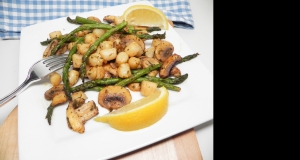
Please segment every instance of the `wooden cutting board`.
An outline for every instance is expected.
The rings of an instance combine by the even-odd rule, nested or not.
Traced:
[[[140,149],[115,158],[113,159],[128,160],[155,159],[168,159],[177,160],[175,159],[181,160],[185,159],[202,160],[202,155],[198,143],[194,129],[193,128],[188,130],[166,139],[145,147]],[[0,160],[19,160],[18,153],[18,107],[16,107],[6,119],[0,127]]]

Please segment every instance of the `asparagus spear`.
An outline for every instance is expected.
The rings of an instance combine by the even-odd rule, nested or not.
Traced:
[[[71,37],[76,33],[83,30],[98,29],[111,29],[111,26],[107,24],[85,24],[83,25],[78,27],[72,31],[65,37],[60,40],[58,44],[59,45],[57,45],[52,49],[51,54],[51,55],[55,55],[58,49]]]
[[[163,86],[167,88],[165,89],[176,91],[178,92],[182,89],[180,87],[170,84],[162,82],[156,81],[158,82],[154,82],[158,84],[158,87],[162,87]]]
[[[59,41],[67,36],[65,35],[61,35],[60,37],[56,37],[51,39],[48,39],[39,43],[44,46],[45,46],[49,44],[54,40],[57,39]],[[67,40],[65,41],[68,42],[74,42],[78,40],[78,38],[79,38],[81,37],[77,37],[73,36],[71,37]]]
[[[144,76],[153,70],[160,68],[161,64],[158,64],[158,66],[150,66],[150,67],[143,69],[132,70],[134,76],[127,79],[119,79],[121,78],[112,79],[108,80],[110,79],[104,80],[105,81],[101,82],[103,80],[95,80],[98,82],[90,81],[83,84],[72,88],[71,91],[72,92],[76,92],[82,90],[86,90],[95,87],[100,84],[102,85],[107,84],[105,85],[117,83],[115,84],[117,85],[124,86],[132,82],[139,82],[134,80],[138,79],[138,78],[143,76],[149,80],[150,81],[161,81],[162,83],[171,84],[177,84],[181,83],[187,79],[188,78],[188,74],[185,74],[177,78],[167,78],[163,79],[156,77]],[[190,60],[198,56],[200,54],[196,53],[194,54],[183,57],[181,62],[185,62]]]
[[[71,19],[70,17],[67,17],[67,21],[73,24],[95,24],[100,23],[89,19],[78,16],[76,16],[75,19]],[[136,34],[135,33],[142,30],[133,29],[135,28],[132,26],[127,26],[127,30],[128,30],[127,32],[132,34],[132,33]],[[157,31],[161,31],[161,28],[157,27],[149,27],[145,29],[147,30],[146,31],[150,33],[150,32]],[[124,29],[123,31],[125,31]]]
[[[113,78],[97,80],[94,80],[82,83],[81,85],[76,86],[72,88],[71,87],[71,92],[83,91],[84,90],[90,89],[97,86],[102,85],[109,85],[113,84],[121,86],[124,86],[132,82],[138,78],[142,76],[147,74],[153,70],[154,70],[160,67],[162,65],[160,64],[155,64],[157,65],[153,65],[141,70],[131,77],[129,78],[124,79],[120,78]]]
[[[69,83],[68,74],[72,59],[73,53],[74,55],[77,51],[77,44],[78,44],[84,41],[84,37],[82,37],[78,39],[74,44],[68,55],[68,57],[65,64],[64,65],[63,69],[63,73],[62,77],[64,88],[66,95],[70,102],[71,100],[71,88]]]
[[[138,34],[136,33],[142,30],[136,29],[132,26],[127,26],[126,29],[121,30],[121,33],[124,34],[133,34],[140,38],[141,39],[146,39],[144,40],[153,39],[165,39],[166,32],[165,34],[165,32],[162,34],[157,34],[159,33],[151,35],[147,33],[145,34]],[[157,28],[159,27],[150,27],[145,30],[150,33],[150,32],[155,31],[160,31]],[[160,27],[159,29],[161,30]]]
[[[72,88],[71,87],[71,91],[72,93],[80,91],[84,91],[100,85],[110,85],[115,84],[123,79],[119,78],[108,78],[106,79],[94,80],[86,82]]]
[[[109,85],[115,84],[126,79],[118,78],[105,78],[107,79],[92,80],[81,84],[70,89],[72,93],[80,91],[84,91],[90,89],[94,87]],[[147,75],[136,79],[132,82],[141,82],[142,80],[146,80],[154,82],[161,82],[161,84],[177,84],[181,83],[187,79],[188,78],[188,74],[185,74],[177,78],[167,78],[163,79],[158,77],[148,76]],[[174,90],[173,88],[172,90]]]
[[[150,72],[161,67],[162,64],[155,64],[141,70],[132,76],[128,78],[124,79],[116,84],[114,85],[120,86],[124,86],[132,82],[138,78],[149,73]]]
[[[162,78],[150,76],[145,76],[145,78],[151,81],[156,82],[161,82],[171,84],[179,84],[186,80],[188,78],[188,74],[187,73],[177,78]]]
[[[200,54],[198,53],[193,53],[195,54],[188,55],[182,58],[183,59],[179,62],[178,63],[178,64],[184,62],[191,60],[195,58]]]
[[[99,80],[95,80],[83,83],[83,84],[76,86],[72,88],[71,89],[72,92],[84,91],[88,90],[95,91],[100,91],[104,86],[109,85],[115,84],[118,82],[122,81],[124,79],[118,78],[110,78],[112,79]],[[157,77],[155,78],[149,78],[150,76],[147,77],[140,77],[133,81],[131,82],[135,82],[139,83],[145,80],[153,82],[158,84],[159,87],[165,86],[168,90],[179,91],[181,90],[181,88],[169,83],[161,81],[163,80]],[[182,77],[186,77],[188,76],[184,76]]]
[[[151,80],[148,79],[144,77],[140,77],[135,80],[132,82],[136,82],[139,83],[146,80],[146,81],[150,81],[158,84],[158,87],[162,87],[163,86],[167,88],[169,90],[178,91],[178,93],[181,89],[180,87],[167,83],[159,81],[160,80],[156,81],[151,79]],[[73,92],[84,91],[99,91],[97,92],[101,91],[101,89],[105,86],[100,85],[96,83],[91,83],[88,85],[80,85],[72,88],[72,92],[75,91]],[[122,79],[118,80],[121,81],[121,80]]]
[[[126,29],[122,30],[125,32],[129,34],[135,34],[140,31],[143,31],[140,29],[135,29],[135,27],[133,26],[127,26]],[[147,26],[146,31],[150,33],[151,32],[157,31],[161,31],[161,28],[157,27],[148,27]]]
[[[92,91],[96,91],[99,92],[100,91],[105,87],[101,86],[96,86],[94,87],[86,90]]]
[[[80,91],[85,91],[89,89],[97,86],[97,83],[92,83],[92,81],[88,81],[91,82],[91,83],[86,82],[79,85],[71,88],[71,91],[72,93]]]
[[[178,91],[178,93],[181,89],[180,87],[167,83],[160,81],[157,79],[149,79],[144,77],[140,77],[133,81],[134,82],[140,83],[143,81],[150,81],[158,84],[158,87],[163,87],[161,86],[167,87],[165,88],[169,90]]]
[[[161,31],[161,28],[157,27],[150,27],[146,29],[147,31],[147,32],[160,31]]]
[[[100,23],[95,21],[85,18],[78,16],[76,16],[75,19],[71,19],[70,17],[67,17],[67,21],[70,23],[75,24],[102,24]]]
[[[157,34],[159,33],[155,34],[151,34],[153,35],[147,34],[137,34],[135,35],[141,39],[146,39],[144,40],[153,39],[165,39],[166,32],[162,33],[164,34]]]
[[[44,41],[42,41],[39,43],[43,46],[45,46],[49,44],[54,40],[57,39],[58,41],[61,40],[62,37],[65,37],[63,35],[59,37],[57,37],[50,39],[46,38],[48,39]]]
[[[123,29],[120,31],[124,34],[133,34],[137,36],[141,39],[146,39],[144,40],[153,39],[165,39],[166,32],[165,34],[165,32],[162,34],[152,34],[154,35],[146,34],[135,34],[139,31],[142,31],[140,30],[134,29],[134,27],[132,26],[127,26],[126,29],[127,30]],[[73,24],[103,24],[89,19],[78,16],[77,15],[75,19],[71,19],[70,17],[67,17],[67,21]],[[154,31],[158,31],[162,30],[158,27],[150,27],[146,29],[149,33]]]
[[[53,113],[53,111],[55,107],[53,106],[51,106],[51,103],[50,105],[47,109],[47,113],[45,118],[47,119],[49,125],[51,125],[51,120]]]
[[[83,61],[80,67],[80,77],[82,80],[83,83],[84,81],[84,80],[86,69],[86,65],[88,57],[90,56],[101,42],[105,40],[109,37],[114,33],[119,30],[123,28],[128,24],[126,23],[128,22],[124,21],[123,22],[115,26],[116,27],[109,30],[106,32],[94,42],[83,57]]]

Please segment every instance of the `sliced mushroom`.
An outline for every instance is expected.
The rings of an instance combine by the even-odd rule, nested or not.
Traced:
[[[90,101],[86,103],[85,103],[78,108],[76,109],[76,113],[78,114],[80,118],[83,123],[87,123],[85,122],[89,120],[100,113],[99,112],[99,111],[94,101],[92,100]]]
[[[103,79],[104,78],[115,78],[112,74],[107,71],[105,71]]]
[[[158,60],[163,62],[172,55],[174,51],[174,47],[172,43],[164,40],[165,41],[163,41],[158,45],[157,46],[155,50],[155,58],[158,59]]]
[[[66,110],[66,116],[68,127],[74,131],[78,132],[79,133],[84,133],[85,129],[84,125],[80,118],[73,107],[72,102],[69,102],[69,104]]]
[[[171,56],[163,63],[159,72],[159,76],[162,78],[164,78],[168,77],[170,72],[172,68],[175,64],[177,62],[181,61],[182,57],[181,56],[177,54],[174,54]]]
[[[49,57],[51,54],[52,49],[58,44],[58,40],[57,39],[53,39],[55,40],[52,40],[50,44],[48,45],[43,54],[43,58]]]
[[[56,53],[56,55],[60,55],[65,53],[68,49],[68,45],[67,44],[63,44],[60,48]]]
[[[132,99],[132,97],[129,90],[124,87],[118,86],[106,86],[99,92],[98,97],[98,102],[102,107],[107,109],[110,111],[123,107],[125,105],[130,103]]]
[[[141,62],[142,68],[146,68],[152,65],[159,64],[159,61],[157,59],[148,57],[143,57],[142,59],[141,57]],[[158,70],[154,70],[150,72],[149,71],[148,76],[156,76],[158,74]]]
[[[106,64],[103,66],[104,70],[112,75],[114,76],[112,77],[117,77],[118,75],[117,71],[118,69],[117,65],[114,63],[109,63],[107,64]]]
[[[181,72],[179,68],[175,66],[173,66],[170,72],[170,75],[176,77],[180,77],[181,76]]]
[[[52,100],[54,96],[58,94],[62,91],[64,90],[64,88],[63,84],[59,84],[58,86],[55,86],[47,90],[44,94],[45,99],[48,100]]]
[[[70,101],[67,109],[66,112],[68,127],[74,131],[80,133],[84,133],[85,129],[84,125],[86,122],[87,121],[92,118],[99,114],[99,111],[94,101],[90,101],[81,105],[81,106],[75,109],[73,101]]]
[[[157,59],[148,57],[143,57],[142,59],[141,57],[141,62],[142,68],[146,68],[152,65],[159,64],[159,61]]]

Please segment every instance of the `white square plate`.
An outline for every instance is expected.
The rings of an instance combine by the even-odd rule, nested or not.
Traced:
[[[91,120],[84,125],[86,129],[84,134],[80,134],[71,130],[67,127],[66,116],[66,110],[67,104],[55,108],[52,119],[52,125],[49,126],[45,117],[50,101],[44,100],[44,92],[51,87],[50,83],[46,80],[35,83],[28,87],[18,98],[19,102],[18,104],[19,158],[23,160],[43,159],[44,160],[56,160],[61,159],[84,160],[106,159],[121,155],[153,143],[194,127],[207,121],[213,119],[213,79],[211,74],[202,63],[200,60],[201,55],[192,60],[178,65],[181,70],[182,74],[188,73],[190,77],[183,83],[177,86],[182,87],[180,92],[169,91],[169,109],[165,116],[159,121],[153,125],[144,129],[130,132],[124,132],[113,129],[109,125]],[[19,84],[21,84],[26,77],[29,69],[32,64],[42,58],[42,54],[46,47],[40,45],[40,42],[46,40],[49,33],[56,30],[60,30],[63,34],[68,33],[79,26],[67,22],[66,17],[37,24],[24,28],[21,33],[20,44],[19,75]],[[125,9],[134,4],[147,4],[152,5],[148,2],[137,2],[93,11],[84,13],[78,15],[84,17],[95,16],[102,20],[105,15],[121,15]],[[194,53],[179,36],[171,26],[166,32],[166,40],[172,42],[175,48],[175,53],[184,56]],[[107,114],[107,110],[102,108],[97,102],[97,92],[87,91],[88,100],[94,100],[99,108],[99,115]],[[133,102],[141,97],[137,93],[133,93]],[[76,14],[70,17],[75,18]],[[147,42],[147,47],[151,44]]]

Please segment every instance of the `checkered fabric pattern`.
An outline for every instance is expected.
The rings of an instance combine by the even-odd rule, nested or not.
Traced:
[[[16,39],[20,38],[20,32],[22,28],[30,25],[45,21],[76,14],[108,7],[123,4],[140,1],[138,0],[0,0],[0,39]],[[189,29],[193,29],[194,23],[190,6],[188,0],[148,0],[151,4],[163,11],[167,18],[173,21],[174,27],[181,28]]]

